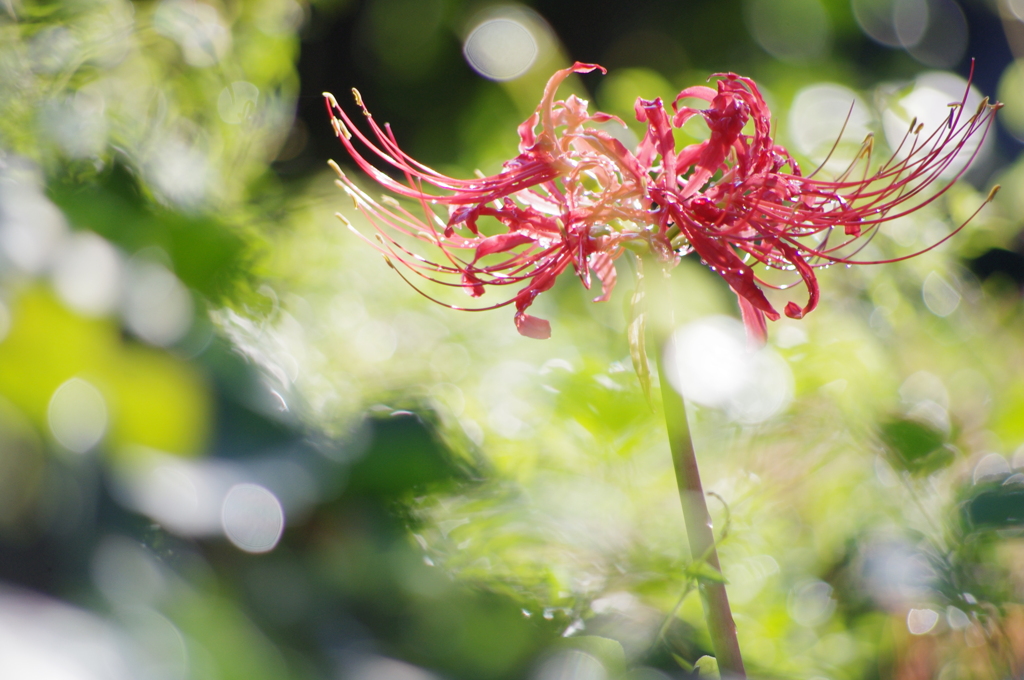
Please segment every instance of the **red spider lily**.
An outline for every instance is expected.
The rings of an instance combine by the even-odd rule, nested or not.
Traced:
[[[836,264],[874,264],[910,258],[937,246],[965,226],[966,222],[940,241],[923,250],[897,258],[869,262],[855,258],[884,222],[899,218],[938,198],[965,172],[969,162],[936,191],[923,196],[926,188],[940,179],[970,138],[980,131],[983,140],[1000,105],[983,100],[973,115],[963,113],[970,86],[959,103],[953,103],[947,121],[925,138],[920,137],[923,126],[913,122],[900,147],[874,174],[867,175],[872,145],[870,137],[849,169],[834,181],[802,176],[798,164],[770,136],[770,113],[753,80],[732,74],[721,74],[716,90],[701,86],[684,89],[673,102],[671,117],[660,100],[637,100],[637,119],[648,124],[647,134],[637,151],[639,160],[649,168],[654,155],[661,156],[661,167],[655,167],[650,194],[659,208],[657,228],[680,255],[693,251],[728,283],[737,296],[749,336],[763,343],[766,336],[766,320],[780,318],[761,290],[772,286],[757,276],[751,264],[798,272],[809,298],[803,307],[789,301],[784,309],[787,316],[799,319],[816,307],[820,296],[814,268]],[[675,152],[672,130],[700,114],[710,130],[710,139]],[[689,97],[710,103],[707,109],[695,109],[678,104]],[[859,161],[865,168],[864,177],[850,179]],[[741,134],[749,119],[753,122],[753,135]],[[973,160],[981,146],[979,141],[969,160]],[[996,186],[984,203],[992,200]]]
[[[505,301],[478,310],[516,304],[515,324],[522,335],[538,338],[550,337],[550,323],[525,313],[537,295],[548,289],[570,264],[588,289],[594,274],[601,280],[602,293],[596,300],[607,300],[616,281],[612,259],[620,254],[620,242],[641,232],[650,221],[650,199],[647,192],[648,172],[618,140],[591,125],[619,119],[605,113],[588,114],[586,102],[575,97],[555,101],[557,87],[573,72],[589,72],[602,67],[578,63],[550,78],[536,112],[519,127],[520,155],[505,164],[498,175],[464,181],[447,177],[413,160],[399,148],[389,126],[379,127],[356,94],[375,139],[360,132],[330,94],[325,95],[337,135],[359,166],[390,191],[419,201],[422,213],[418,215],[390,200],[386,208],[373,200],[336,167],[341,185],[382,234],[379,245],[390,262],[397,260],[415,274],[444,285],[461,287],[474,298],[482,295],[487,287],[525,285]],[[404,174],[407,183],[399,183],[371,165],[352,143],[355,137],[372,153]],[[436,245],[441,253],[436,262],[425,259],[395,239],[404,235]],[[506,231],[488,236],[480,232],[478,221],[484,217],[495,218]],[[448,206],[447,221],[437,216],[430,205]],[[633,226],[614,231],[603,227],[611,223]],[[423,185],[431,185],[441,193],[426,193]]]
[[[580,63],[553,74],[535,113],[519,127],[520,153],[496,175],[466,180],[452,179],[412,159],[400,149],[388,124],[380,127],[355,93],[373,136],[361,132],[329,93],[325,95],[336,133],[358,166],[389,191],[420,203],[415,213],[392,199],[375,202],[334,164],[341,186],[378,230],[379,248],[393,267],[396,260],[415,275],[480,297],[488,287],[517,285],[515,294],[482,310],[516,304],[515,324],[522,335],[549,338],[550,324],[525,312],[538,294],[549,289],[570,264],[588,289],[592,273],[600,279],[603,293],[594,301],[607,300],[615,283],[614,261],[629,242],[641,242],[669,262],[693,251],[735,291],[749,335],[763,343],[767,320],[780,318],[761,288],[773,286],[756,275],[751,265],[797,272],[809,295],[806,305],[786,304],[786,315],[798,319],[815,308],[820,294],[813,268],[834,263],[869,263],[853,259],[882,223],[902,216],[935,199],[958,179],[963,170],[927,197],[921,193],[939,179],[972,135],[986,133],[1000,104],[983,103],[972,116],[964,116],[965,99],[952,107],[947,123],[922,140],[920,126],[912,126],[899,150],[873,174],[851,180],[854,166],[832,182],[802,175],[796,162],[770,136],[770,113],[753,80],[730,74],[718,75],[717,90],[703,85],[682,90],[673,103],[671,116],[660,99],[636,101],[637,119],[647,125],[646,135],[634,153],[593,124],[622,121],[606,113],[589,114],[586,102],[574,96],[555,101],[556,89],[570,75],[604,68]],[[707,140],[676,151],[672,130],[701,115],[711,132]],[[371,164],[352,140],[404,175],[402,183]],[[434,262],[411,249],[415,241],[426,242],[441,254]],[[485,216],[496,220],[504,230],[487,236],[478,224]],[[703,110],[679,105],[683,99],[702,99],[710,105]],[[870,161],[870,138],[857,158],[866,168]],[[435,205],[447,206],[447,220],[433,210]],[[752,119],[753,134],[742,133]]]

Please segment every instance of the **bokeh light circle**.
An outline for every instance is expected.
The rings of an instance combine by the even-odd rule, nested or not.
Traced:
[[[911,56],[924,65],[935,68],[952,68],[962,60],[966,50],[968,39],[968,27],[963,10],[955,0],[901,0],[901,5],[909,3],[920,3],[925,9],[916,8],[910,13],[917,17],[926,17],[924,26],[918,31],[914,31],[907,37],[914,38],[914,43],[905,42],[904,45]],[[898,33],[901,26],[897,23]]]
[[[851,7],[855,19],[863,32],[873,40],[887,47],[899,47],[901,44],[895,30],[894,19],[896,0],[851,0]]]
[[[106,431],[108,422],[108,412],[105,399],[98,389],[86,380],[76,377],[66,381],[55,390],[48,405],[47,413],[50,430],[55,439],[65,448],[76,453],[84,453],[98,444],[102,439]]]
[[[747,0],[745,7],[745,17],[750,34],[762,48],[777,59],[794,63],[823,55],[830,47],[832,30],[828,15],[820,0]]]
[[[687,399],[698,404],[722,409],[731,420],[748,424],[764,422],[782,411],[791,401],[794,387],[792,373],[785,361],[768,346],[754,351],[749,349],[743,325],[730,317],[712,316],[687,324],[674,333],[665,351],[668,382]]]
[[[893,7],[893,26],[900,45],[908,49],[912,48],[920,43],[924,37],[930,22],[929,4],[927,0],[898,0]]]
[[[484,77],[498,81],[511,80],[524,74],[535,61],[539,50],[537,40],[527,25],[510,17],[498,17],[485,20],[472,29],[466,39],[463,48],[464,56],[472,68]]]
[[[912,120],[923,126],[918,144],[945,124],[950,114],[950,104],[962,102],[968,81],[950,72],[933,71],[920,74],[909,89],[901,89],[882,113],[882,123],[887,143],[891,149],[899,149],[898,157],[904,159],[912,145],[903,142]],[[981,142],[981,135],[973,135],[963,143],[956,158],[941,172],[940,177],[947,178],[952,177],[964,169]],[[965,102],[960,124],[964,124],[968,117],[974,113],[982,100],[982,96],[972,85]],[[980,166],[990,147],[979,150],[975,163]]]
[[[851,0],[851,8],[855,18],[862,31],[873,40],[888,47],[903,47],[917,61],[933,68],[949,68],[959,63],[967,49],[968,29],[965,14],[956,0]]]
[[[533,676],[533,680],[608,680],[609,676],[608,672],[602,663],[596,658],[579,650],[567,650],[552,656],[541,665]]]
[[[909,632],[914,635],[924,635],[932,631],[938,622],[939,618],[939,614],[935,610],[929,609],[917,609],[911,608],[908,613],[907,618],[907,627]]]
[[[928,275],[922,285],[922,297],[925,304],[932,313],[939,317],[946,317],[953,313],[960,304],[961,296],[957,289],[938,273],[932,270]]]
[[[232,487],[224,498],[221,516],[223,529],[226,536],[234,545],[245,552],[262,553],[272,550],[281,538],[285,524],[284,512],[281,503],[274,494],[264,487],[249,483],[241,483]]]
[[[77,312],[87,315],[102,315],[110,313],[116,306],[120,294],[121,260],[119,253],[108,241],[91,232],[77,232],[68,238],[59,251],[52,266],[51,275],[54,287],[64,302]]]
[[[858,153],[864,140],[871,132],[871,114],[866,103],[852,90],[840,85],[828,83],[817,83],[804,88],[797,93],[791,106],[788,118],[788,132],[796,150],[816,162],[821,162],[828,158],[830,165],[838,164],[845,167]]]
[[[193,306],[190,292],[171,271],[159,263],[137,258],[129,266],[127,272],[128,279],[122,309],[126,325],[134,333],[145,341],[158,346],[168,346],[178,341],[188,332],[193,320]]]
[[[260,92],[257,86],[247,81],[236,81],[222,89],[218,97],[217,107],[221,119],[228,124],[236,125],[247,121],[255,116],[259,102]]]
[[[1004,108],[1000,111],[1000,122],[1017,140],[1024,141],[1024,61],[1018,59],[1012,62],[1005,68],[998,84],[997,99],[1005,104]],[[1023,8],[1024,0],[1020,0]]]

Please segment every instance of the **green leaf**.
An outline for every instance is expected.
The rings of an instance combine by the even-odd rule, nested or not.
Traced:
[[[914,420],[902,418],[895,418],[880,425],[880,437],[889,454],[889,461],[898,469],[917,474],[929,474],[949,465],[955,457],[953,450],[946,445],[946,435],[927,424]]]
[[[416,489],[436,488],[464,477],[466,471],[459,469],[449,450],[436,438],[432,427],[417,417],[403,412],[396,412],[396,415],[369,420],[372,442],[364,455],[351,467],[348,493],[390,496],[399,496]]]
[[[684,658],[674,652],[670,652],[673,659],[681,668],[688,672],[692,672],[695,668],[694,665],[685,660]]]
[[[1024,526],[1024,489],[1019,485],[1004,486],[1000,485],[983,491],[977,494],[966,503],[965,510],[971,524],[976,527],[995,528],[1006,528]]]
[[[718,663],[716,658],[706,655],[699,658],[695,665],[695,669],[697,670],[700,677],[717,678],[721,678]]]

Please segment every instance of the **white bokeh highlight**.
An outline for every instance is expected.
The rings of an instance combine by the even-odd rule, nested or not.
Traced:
[[[931,592],[936,575],[926,556],[901,538],[880,536],[869,541],[860,549],[859,570],[864,589],[879,605],[892,611],[898,611],[909,604],[923,599]]]
[[[64,152],[73,157],[83,158],[100,154],[108,139],[109,126],[105,113],[105,100],[98,88],[83,88],[75,93],[59,99],[53,99],[43,104],[40,110],[39,121],[43,135],[58,145]]]
[[[233,467],[220,461],[206,460],[193,461],[148,449],[137,449],[132,452],[137,462],[132,468],[125,468],[122,483],[123,504],[146,515],[170,531],[183,536],[202,537],[216,535],[222,532],[220,516],[224,497],[231,486],[239,481],[239,476]]]
[[[116,249],[107,241],[91,232],[79,232],[68,237],[58,252],[52,265],[51,276],[54,287],[60,297],[70,308],[84,315],[97,316],[108,314],[115,309],[120,295],[121,259]]]
[[[256,484],[242,483],[234,486],[229,490],[223,501],[221,517],[222,526],[226,537],[238,548],[248,553],[264,553],[273,549],[281,538],[285,524],[284,512],[280,502],[274,494],[264,487]]]
[[[797,93],[793,100],[788,117],[788,133],[798,151],[818,164],[827,160],[826,167],[843,168],[853,160],[871,131],[872,115],[867,105],[859,95],[850,89],[841,85],[829,83],[818,83],[804,88]]]
[[[259,101],[259,88],[249,81],[235,81],[229,86],[223,88],[218,98],[218,112],[222,120],[228,124],[237,125],[251,118],[255,114]]]
[[[130,330],[148,343],[160,346],[168,346],[181,339],[191,327],[193,310],[191,294],[175,275],[161,264],[136,258],[128,268],[122,310],[125,323]]]
[[[98,444],[102,439],[107,429],[108,421],[108,411],[105,399],[98,389],[86,380],[75,377],[66,381],[55,390],[48,404],[47,414],[50,431],[59,444],[70,451],[77,453],[85,453]]]
[[[919,75],[913,82],[908,91],[900,89],[901,95],[892,95],[891,103],[882,113],[882,125],[887,143],[891,149],[898,149],[897,158],[906,159],[916,136],[907,134],[913,121],[923,126],[921,133],[917,136],[918,146],[938,129],[940,134],[946,133],[946,125],[952,109],[949,104],[961,102],[968,87],[967,80],[950,72],[931,71]],[[991,146],[978,150],[982,135],[973,135],[962,144],[957,155],[939,176],[943,178],[950,178],[963,170],[977,149],[978,155],[976,162],[981,163],[990,150]],[[983,98],[976,88],[971,85],[960,119],[960,125],[964,124],[977,109]],[[921,153],[915,153],[916,159]]]
[[[979,460],[974,469],[972,477],[975,484],[982,484],[988,482],[998,481],[1011,474],[1011,468],[1009,463],[1004,456],[998,453],[988,453]]]
[[[266,456],[243,462],[214,458],[188,459],[147,448],[136,447],[131,451],[133,464],[121,469],[115,479],[113,490],[121,504],[149,517],[169,531],[182,536],[201,538],[225,537],[239,549],[253,553],[267,552],[277,546],[286,525],[286,517],[300,522],[320,497],[316,479],[301,462],[288,457]]]
[[[40,274],[49,263],[53,253],[60,244],[69,230],[63,214],[42,192],[37,186],[0,176],[0,248],[0,255],[18,268],[29,274]]]
[[[899,0],[894,4],[892,17],[893,25],[899,44],[908,49],[918,45],[924,36],[929,25],[929,4],[927,0]]]
[[[157,32],[177,42],[187,63],[196,67],[207,67],[217,63],[231,50],[231,32],[214,6],[197,0],[162,0],[153,16],[153,25]]]
[[[768,346],[752,351],[748,345],[743,325],[735,319],[721,316],[712,316],[691,323],[677,330],[672,336],[665,350],[665,363],[668,382],[685,398],[698,404],[722,409],[731,420],[746,424],[761,423],[780,413],[791,401],[793,393],[793,376],[786,362]]]
[[[904,49],[918,62],[934,68],[951,68],[958,64],[964,56],[968,40],[968,28],[965,15],[956,0],[851,0],[851,8],[858,24],[864,33],[877,42],[888,47]],[[1019,0],[1008,0],[1013,3]]]
[[[932,631],[938,622],[939,618],[939,614],[935,610],[929,609],[917,609],[911,608],[908,613],[907,618],[907,627],[909,632],[914,635],[924,635]]]
[[[903,45],[910,55],[920,63],[933,68],[953,68],[963,59],[968,44],[968,27],[963,10],[955,0],[901,0],[898,4],[899,11],[895,16],[895,27]]]
[[[201,205],[218,182],[218,178],[203,147],[206,141],[201,135],[196,134],[194,139],[187,134],[169,134],[164,138],[154,142],[143,167],[146,176],[164,199],[181,207],[191,209]]]
[[[922,285],[922,299],[927,307],[935,316],[946,317],[953,313],[959,306],[961,299],[961,295],[956,288],[939,273],[932,271],[927,276]]]
[[[814,627],[825,623],[832,615],[836,607],[836,600],[832,597],[833,589],[831,585],[819,580],[810,580],[799,583],[792,588],[787,599],[787,611],[792,619],[800,625],[807,627]]]
[[[94,615],[40,595],[4,587],[0,591],[0,678],[15,680],[135,680],[140,677],[133,649],[126,647],[124,636],[106,622]]]
[[[534,64],[539,52],[538,41],[528,23],[514,14],[499,16],[483,20],[470,31],[464,42],[463,53],[470,66],[481,75],[492,80],[501,81],[510,80],[521,76]]]
[[[554,655],[541,664],[532,680],[608,680],[609,675],[603,664],[595,657],[578,650],[567,650]]]
[[[851,0],[851,7],[855,19],[863,32],[873,40],[887,47],[900,47],[900,40],[895,31],[894,20],[897,0]]]
[[[946,608],[946,617],[948,625],[954,630],[962,630],[968,627],[971,623],[970,619],[966,613],[957,607],[951,605]]]

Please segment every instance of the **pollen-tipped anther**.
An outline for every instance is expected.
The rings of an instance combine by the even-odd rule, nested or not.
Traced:
[[[345,174],[338,164],[332,160],[328,160],[328,165],[334,170],[338,177],[338,181],[347,179]]]

